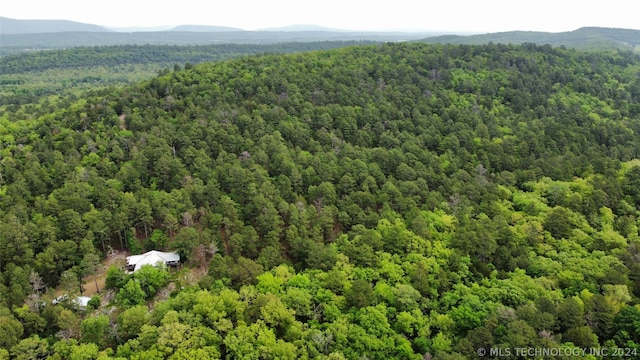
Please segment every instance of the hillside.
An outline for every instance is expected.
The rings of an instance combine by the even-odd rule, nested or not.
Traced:
[[[17,107],[37,103],[42,99],[51,96],[62,97],[89,89],[94,90],[107,87],[134,83],[154,77],[159,73],[176,67],[189,66],[203,62],[210,62],[256,54],[275,53],[287,53],[338,48],[368,42],[341,41],[337,42],[320,42],[306,43],[300,42],[272,44],[242,44],[188,45],[129,45],[94,47],[81,47],[67,49],[25,52],[0,57],[0,112],[7,111],[15,112]]]
[[[167,71],[143,83],[39,103],[19,113],[0,116],[0,326],[0,357],[211,359],[475,359],[485,351],[494,359],[494,350],[541,349],[569,355],[581,354],[582,349],[623,348],[627,357],[636,358],[640,349],[640,233],[640,58],[628,52],[588,52],[534,45],[432,45],[420,43],[391,43],[282,55],[260,55]],[[94,274],[99,260],[112,248],[137,253],[152,249],[178,251],[185,265],[176,271],[147,267],[131,275],[113,267],[106,273],[106,291],[84,312],[69,304],[51,305],[55,291],[79,295],[79,277]]]
[[[73,32],[111,32],[101,26],[65,20],[22,20],[0,17],[0,34],[4,35],[21,34],[50,33]]]
[[[552,33],[525,31],[517,31],[464,36],[447,35],[427,38],[422,41],[429,43],[470,44],[488,44],[489,42],[507,44],[514,44],[533,43],[541,45],[548,44],[554,46],[564,46],[584,50],[611,49],[630,50],[636,52],[640,52],[640,30],[621,29],[589,27],[587,27],[568,32]]]

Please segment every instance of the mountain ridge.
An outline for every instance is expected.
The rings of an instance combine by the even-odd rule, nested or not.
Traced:
[[[111,30],[98,25],[79,22],[68,20],[47,20],[15,19],[4,17],[0,17],[0,34],[24,34],[47,33],[53,33],[77,31],[88,32],[111,32]]]
[[[246,31],[241,28],[223,26],[201,25],[194,25],[188,24],[186,25],[181,25],[177,26],[165,31],[186,32],[221,32],[242,31]]]
[[[451,35],[446,35],[427,38],[420,40],[427,43],[442,43],[476,45],[490,43],[488,42],[511,44],[521,44],[527,42],[541,44],[548,44],[552,46],[565,46],[580,49],[589,49],[594,47],[640,51],[640,30],[615,28],[595,27],[582,27],[572,31],[556,33],[529,31],[513,31],[471,35],[467,36]]]
[[[310,31],[315,31],[338,32],[357,32],[357,31],[333,28],[312,24],[294,24],[280,27],[263,28],[256,31],[277,32],[287,32]]]
[[[199,45],[217,43],[249,43],[258,44],[284,42],[343,41],[374,41],[389,42],[419,41],[429,43],[443,43],[475,45],[493,43],[513,44],[532,43],[541,45],[564,46],[581,50],[594,50],[598,49],[640,52],[640,30],[619,28],[585,27],[565,32],[511,31],[469,35],[460,33],[443,35],[442,32],[388,31],[359,31],[329,28],[317,25],[301,24],[250,31],[234,27],[202,25],[181,25],[170,28],[151,28],[139,31],[131,31],[63,20],[19,20],[1,17],[0,22],[0,40],[2,44],[2,55],[28,50],[64,48],[82,46],[101,46],[132,44],[178,45]]]

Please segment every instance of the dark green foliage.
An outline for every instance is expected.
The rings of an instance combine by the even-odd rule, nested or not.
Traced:
[[[124,308],[128,308],[134,306],[139,305],[144,303],[146,297],[151,295],[144,292],[140,283],[140,282],[135,279],[131,279],[124,284],[124,286],[118,292],[116,299],[117,303]]]
[[[571,328],[564,334],[563,338],[564,340],[573,344],[578,347],[585,348],[595,348],[598,344],[598,338],[593,332],[591,328],[587,326],[583,326],[581,327]]]
[[[116,266],[112,265],[108,269],[106,273],[105,285],[107,289],[121,288],[124,284],[126,278],[124,272]]]
[[[620,341],[620,343],[627,343],[627,341],[631,341],[637,345],[640,345],[640,309],[636,306],[629,306],[621,310],[616,316],[614,322],[614,330],[616,333],[616,340]]]
[[[573,215],[570,211],[563,207],[559,207],[554,209],[548,213],[547,218],[544,223],[545,230],[549,231],[551,235],[555,238],[559,240],[564,239],[570,239],[572,230],[575,226],[572,223],[572,219]]]
[[[139,283],[142,290],[150,298],[154,296],[161,289],[167,284],[169,277],[168,272],[164,269],[149,265],[143,265],[133,274],[132,278],[138,283]]]
[[[0,339],[0,348],[9,349],[13,346],[19,343],[22,338],[24,329],[20,321],[16,320],[7,308],[0,307],[0,330],[3,335]]]
[[[91,309],[96,309],[100,307],[101,303],[101,298],[98,296],[92,296],[87,305],[88,308]]]
[[[373,303],[373,291],[369,282],[362,279],[358,279],[352,282],[351,287],[347,292],[345,296],[350,307],[361,308],[368,306]]]

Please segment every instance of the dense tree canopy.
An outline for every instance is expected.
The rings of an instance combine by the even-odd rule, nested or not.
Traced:
[[[70,93],[76,95],[84,91],[136,83],[151,78],[159,73],[166,73],[183,67],[187,69],[200,62],[215,61],[257,54],[272,53],[287,53],[337,48],[367,42],[345,41],[319,41],[306,43],[300,42],[264,45],[248,44],[184,45],[127,45],[70,47],[66,49],[18,52],[17,54],[0,53],[0,111],[7,110],[16,112],[19,106],[37,103],[44,98],[46,104]],[[26,106],[26,117],[39,108]]]
[[[86,94],[64,102],[38,105],[41,116],[26,119],[9,113],[0,118],[0,327],[4,333],[0,345],[9,354],[46,354],[56,358],[269,358],[370,359],[475,358],[477,348],[618,346],[640,351],[640,275],[638,221],[640,214],[640,58],[630,53],[585,53],[547,46],[389,44],[285,55],[262,55],[169,71],[137,85]],[[187,261],[187,268],[174,272],[151,268],[132,275],[111,268],[106,285],[115,294],[105,307],[82,313],[70,306],[40,302],[53,287],[73,289],[73,276],[92,273],[96,254],[105,254],[110,247],[136,252],[154,249],[178,251]],[[182,275],[189,267],[203,269],[197,281],[187,281]]]

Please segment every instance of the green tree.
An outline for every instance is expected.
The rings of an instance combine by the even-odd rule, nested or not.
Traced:
[[[584,325],[584,307],[583,303],[575,298],[568,298],[561,302],[558,307],[558,316],[560,324],[562,330],[565,331],[572,328],[576,328]]]
[[[23,333],[23,326],[19,321],[15,319],[8,309],[0,307],[0,333],[4,334],[0,339],[0,348],[10,349],[20,341],[22,337]]]
[[[105,280],[105,285],[106,289],[114,289],[114,288],[118,289],[124,286],[126,278],[124,272],[115,265],[111,265],[107,270]]]
[[[566,342],[571,342],[576,346],[582,348],[594,348],[598,346],[598,337],[593,332],[590,327],[586,326],[579,326],[581,327],[572,328],[566,331],[563,336],[563,340]]]
[[[181,228],[174,238],[172,247],[179,253],[182,259],[190,259],[193,253],[193,252],[200,243],[200,235],[197,229],[188,226]]]
[[[638,191],[640,184],[640,166],[635,165],[631,167],[625,174],[624,176],[622,188],[625,193],[626,194],[631,197],[636,206],[640,205],[640,192]]]
[[[133,280],[138,283],[142,291],[149,297],[153,296],[162,288],[167,285],[169,278],[169,274],[165,269],[156,267],[151,265],[142,265],[133,275]]]
[[[108,316],[104,315],[100,315],[93,317],[89,317],[83,320],[81,324],[82,337],[81,340],[84,343],[91,343],[96,344],[100,348],[104,348],[108,340],[107,337],[108,337],[110,322]]]
[[[238,287],[245,285],[254,284],[256,283],[256,277],[263,272],[263,266],[252,260],[243,257],[239,257],[237,261],[234,261],[231,265],[229,269],[229,274],[233,284]]]
[[[351,288],[347,292],[345,296],[350,307],[361,308],[368,306],[372,304],[373,298],[373,291],[370,283],[365,280],[361,279],[356,279],[351,284]]]
[[[82,285],[76,271],[72,269],[69,269],[62,273],[60,279],[60,283],[62,288],[70,298],[74,296],[83,292]]]
[[[571,238],[573,226],[572,222],[573,214],[568,210],[562,207],[555,207],[551,212],[547,214],[547,217],[544,223],[545,230],[549,231],[554,238],[559,239],[567,239]]]
[[[615,338],[619,340],[618,344],[624,344],[630,341],[634,342],[636,344],[640,344],[640,308],[637,306],[626,306],[617,313],[614,319],[614,326]]]
[[[230,332],[224,339],[224,343],[228,350],[228,354],[235,358],[258,358],[262,357],[266,359],[297,359],[296,347],[292,344],[276,338],[272,330],[266,327],[263,321],[260,320],[250,325],[240,324]]]
[[[118,292],[116,296],[116,301],[124,308],[126,308],[138,305],[143,304],[147,296],[147,294],[143,291],[139,281],[135,279],[129,279],[124,285]]]
[[[601,339],[609,339],[611,336],[612,328],[616,311],[615,307],[601,294],[594,294],[591,298],[585,301],[585,317],[587,324],[589,324],[594,333]]]
[[[47,358],[49,354],[49,343],[44,339],[42,339],[36,335],[28,338],[23,339],[17,344],[11,348],[11,355],[13,359],[20,360],[43,359]]]

